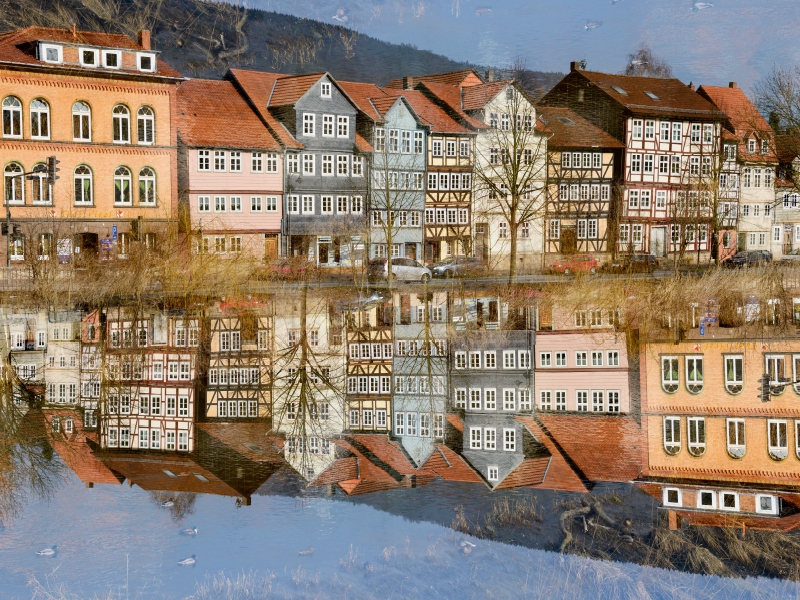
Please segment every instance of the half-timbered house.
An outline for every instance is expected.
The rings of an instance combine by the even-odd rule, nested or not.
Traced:
[[[182,313],[166,313],[155,311],[137,311],[131,308],[115,308],[105,312],[105,345],[99,421],[101,447],[141,450],[157,450],[190,452],[194,449],[195,382],[200,329],[198,319]]]
[[[540,105],[567,107],[624,144],[623,163],[620,167],[622,188],[620,217],[618,221],[617,250],[649,252],[661,257],[668,256],[688,260],[703,260],[709,257],[714,217],[712,206],[712,191],[717,187],[721,149],[721,127],[725,116],[718,108],[677,79],[626,76],[587,71],[573,61],[568,75],[542,98]]]
[[[609,258],[613,249],[615,228],[610,226],[619,211],[617,179],[623,144],[567,108],[541,106],[538,117],[547,126],[548,174],[547,201],[545,220],[545,253],[559,255],[590,253],[598,259]]]
[[[347,342],[346,430],[350,432],[388,432],[391,428],[391,382],[394,344],[393,339],[393,315],[391,301],[381,297],[372,297],[347,306],[345,319]]]
[[[204,417],[208,420],[236,421],[268,418],[271,413],[270,373],[271,320],[267,303],[256,300],[244,300],[228,299],[215,305],[205,320],[207,333],[204,337],[201,355],[209,357],[207,365],[202,365],[198,380],[198,397],[205,397]]]

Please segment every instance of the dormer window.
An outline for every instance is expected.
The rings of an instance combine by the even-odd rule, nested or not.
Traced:
[[[321,85],[321,97],[324,98],[331,98],[331,84],[324,81]]]
[[[761,143],[761,154],[766,156],[769,152],[769,147],[768,140],[762,140]]]
[[[54,45],[41,45],[41,54],[40,58],[45,62],[52,63],[59,63],[63,62],[62,46]]]
[[[117,69],[121,67],[121,52],[117,51],[109,50],[104,50],[103,53],[103,63],[102,63],[105,68]]]
[[[79,50],[80,64],[83,66],[87,66],[94,67],[98,66],[98,50],[82,48]]]
[[[756,140],[754,139],[749,139],[748,142],[748,152],[752,154],[756,152]]]
[[[153,72],[155,71],[156,62],[154,54],[144,53],[137,53],[137,66],[140,71]]]

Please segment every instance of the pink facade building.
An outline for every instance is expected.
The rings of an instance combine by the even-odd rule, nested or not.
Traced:
[[[180,202],[185,214],[187,210],[195,248],[199,251],[232,257],[243,254],[261,260],[277,257],[280,240],[283,194],[283,160],[281,148],[267,127],[229,81],[190,80],[183,83],[178,90],[178,133],[180,174]]]
[[[604,309],[592,309],[569,311],[557,308],[540,311],[534,358],[534,380],[536,409],[540,412],[630,413],[632,405],[629,380],[629,365],[624,332],[617,332],[618,313]]]

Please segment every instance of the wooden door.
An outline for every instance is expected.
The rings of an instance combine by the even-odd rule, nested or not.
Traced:
[[[277,237],[271,236],[273,237],[265,237],[264,242],[264,255],[265,261],[269,261],[277,258],[278,254],[278,241]]]
[[[576,231],[574,227],[566,227],[562,229],[561,236],[561,254],[575,254],[577,251],[577,244]]]

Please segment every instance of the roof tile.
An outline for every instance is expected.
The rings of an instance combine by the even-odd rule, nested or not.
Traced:
[[[548,139],[548,147],[556,148],[624,148],[623,144],[569,109],[556,107],[538,106],[539,118],[543,120],[547,128],[552,134]]]

